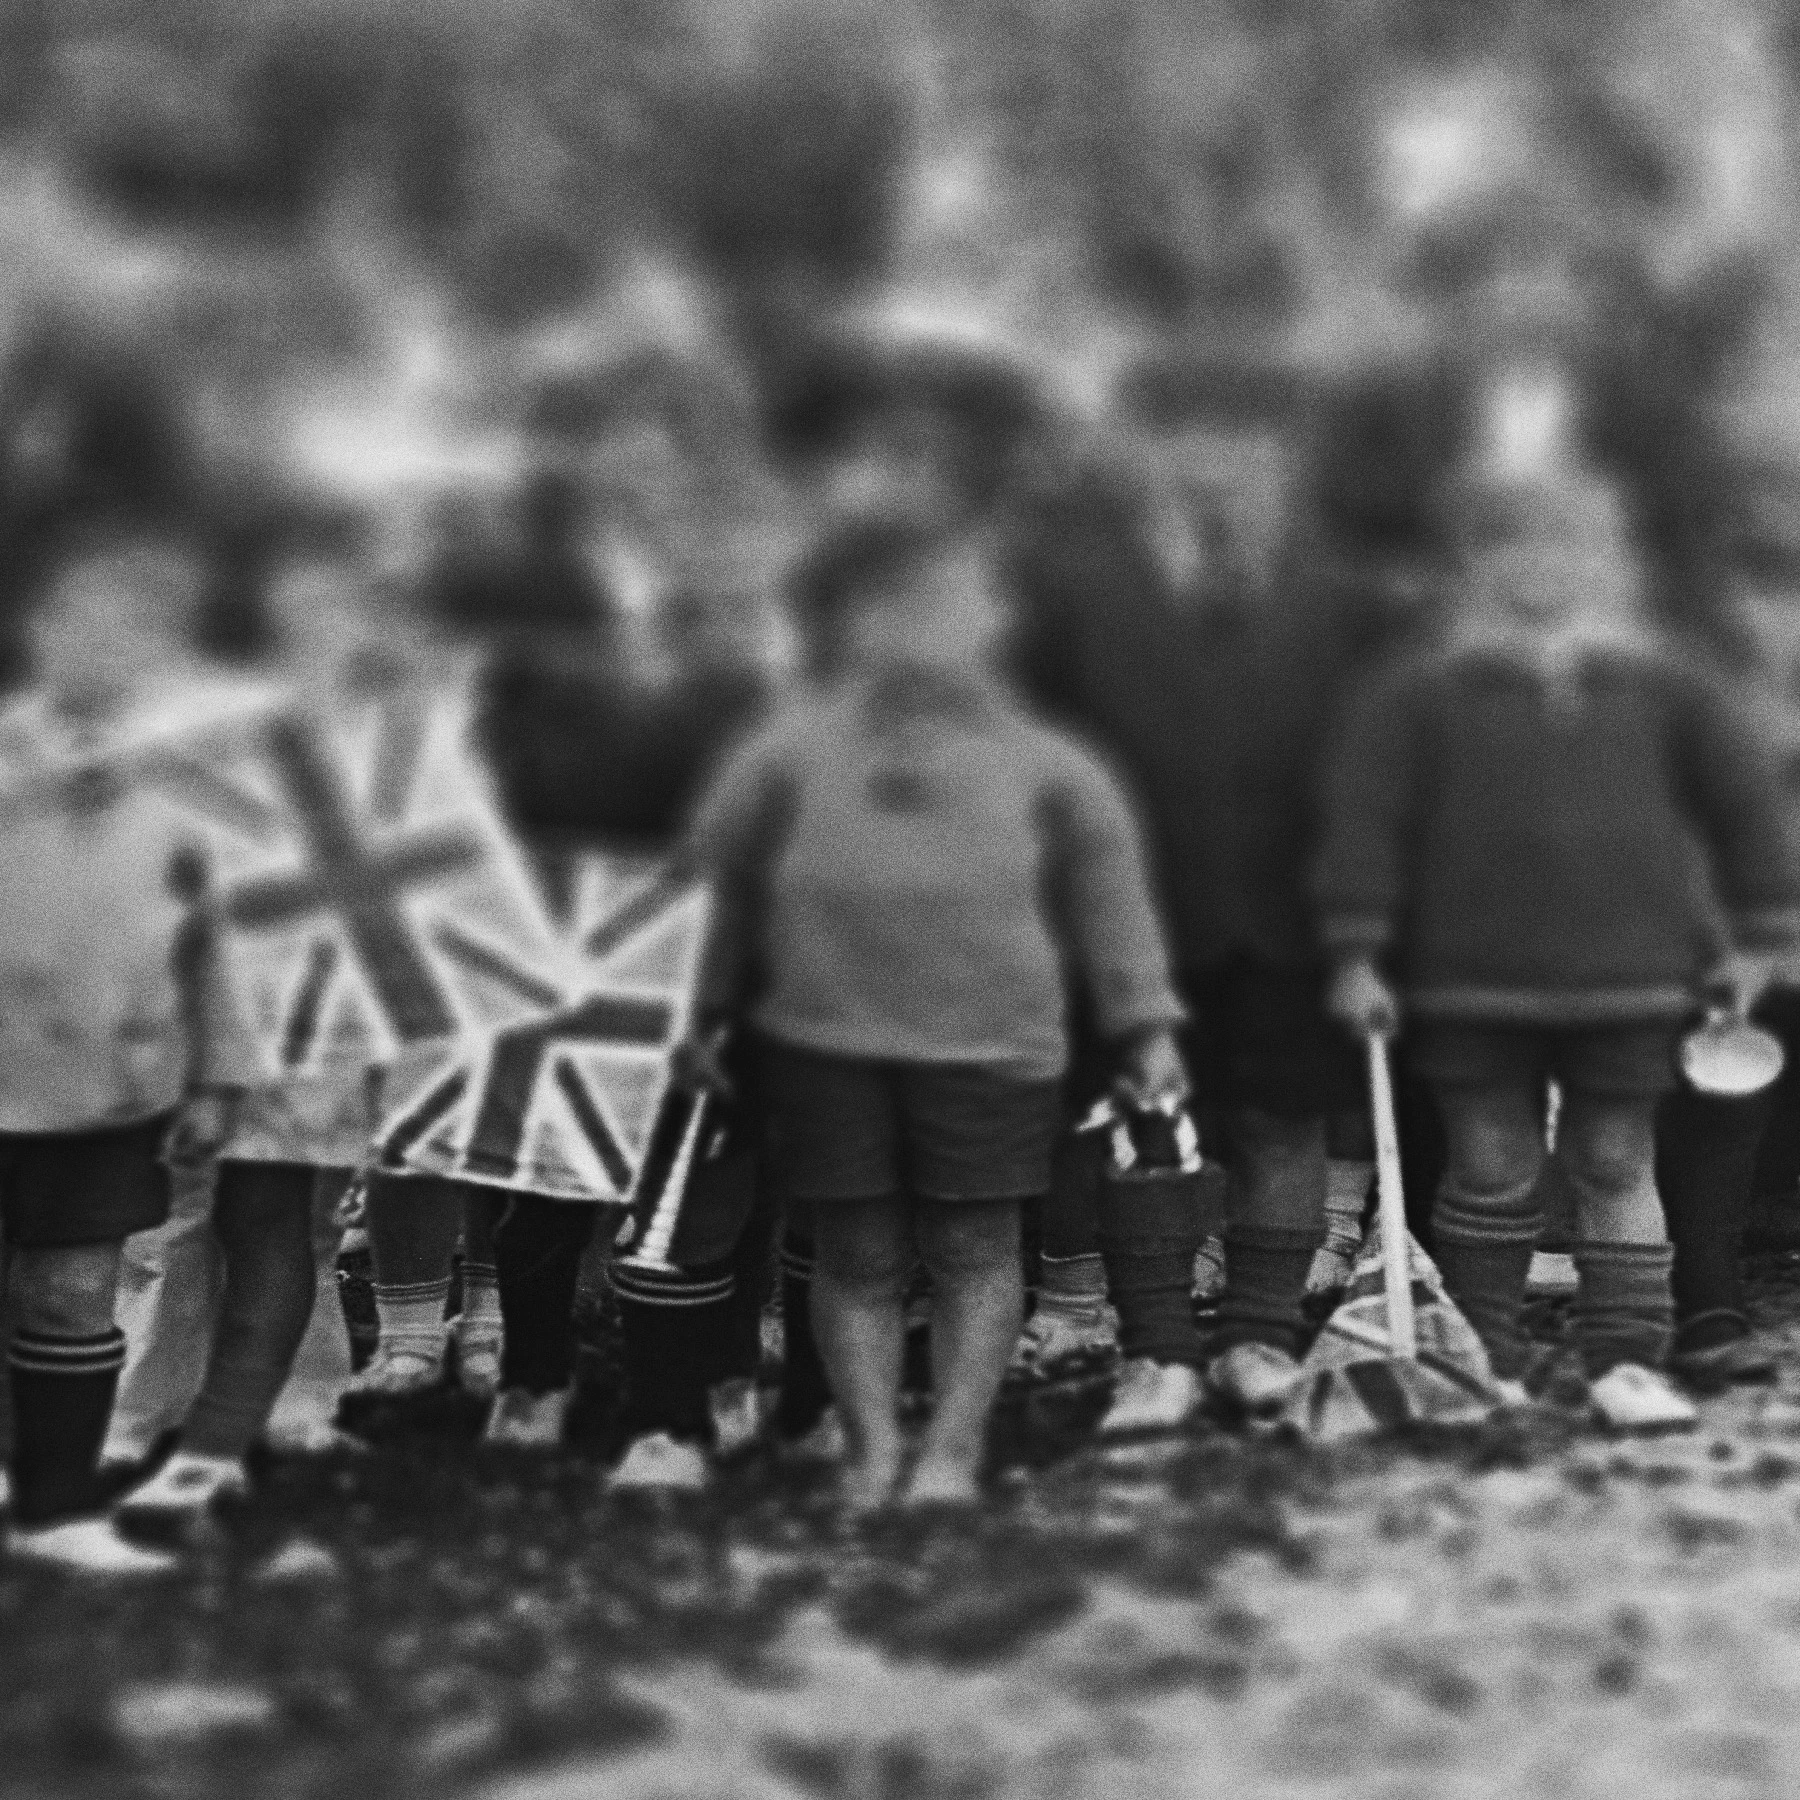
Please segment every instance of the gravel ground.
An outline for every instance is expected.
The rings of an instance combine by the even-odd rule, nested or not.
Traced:
[[[1003,1418],[998,1499],[980,1521],[911,1521],[848,1534],[835,1521],[826,1477],[752,1460],[703,1498],[607,1499],[596,1481],[611,1423],[592,1410],[568,1455],[535,1461],[474,1448],[475,1415],[450,1400],[383,1423],[372,1455],[271,1464],[254,1505],[221,1525],[178,1580],[113,1594],[0,1567],[0,1794],[34,1796],[483,1796],[483,1800],[658,1796],[1067,1796],[1674,1797],[1794,1795],[1800,1774],[1800,1259],[1758,1265],[1758,1316],[1788,1347],[1780,1384],[1711,1399],[1696,1435],[1620,1444],[1556,1423],[1320,1453],[1206,1429],[1178,1443],[1102,1454],[1085,1437],[1104,1392],[1094,1387],[1027,1395]]]

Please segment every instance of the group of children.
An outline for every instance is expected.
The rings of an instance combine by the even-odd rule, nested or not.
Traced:
[[[1446,500],[1459,559],[1444,627],[1363,684],[1310,775],[1312,988],[1240,958],[1202,981],[1171,949],[1163,919],[1200,905],[1163,828],[1101,756],[1022,699],[1010,675],[1025,625],[988,522],[893,504],[828,531],[791,584],[805,673],[711,774],[668,864],[712,890],[714,917],[682,1082],[727,1102],[756,1167],[757,1205],[706,1267],[615,1277],[640,1394],[639,1477],[682,1485],[702,1478],[708,1443],[756,1430],[751,1265],[781,1211],[787,1363],[779,1431],[839,1453],[847,1508],[974,1503],[991,1407],[1021,1347],[1029,1270],[1041,1270],[1045,1316],[1079,1265],[1101,1265],[1127,1357],[1105,1431],[1177,1428],[1206,1397],[1240,1414],[1278,1411],[1299,1380],[1307,1287],[1345,1275],[1365,1192],[1332,1193],[1316,1097],[1285,1104],[1282,1072],[1360,1037],[1401,1035],[1448,1136],[1430,1235],[1445,1281],[1517,1405],[1552,1391],[1522,1324],[1528,1268],[1542,1232],[1548,1087],[1561,1091],[1555,1164],[1574,1203],[1575,1333],[1580,1401],[1614,1426],[1670,1427],[1695,1415],[1665,1368],[1672,1334],[1671,1253],[1654,1171],[1657,1106],[1677,1083],[1676,1043],[1707,994],[1746,1013],[1800,920],[1800,891],[1774,766],[1729,698],[1657,640],[1635,587],[1631,528],[1606,482],[1579,468],[1545,481],[1473,481]],[[111,737],[170,695],[192,710],[206,684],[131,639],[135,621],[179,614],[190,570],[154,540],[78,542],[34,615],[35,681],[1,725],[0,1202],[12,1288],[11,1554],[130,1574],[168,1564],[135,1536],[245,1490],[244,1455],[266,1423],[312,1310],[316,1207],[367,1160],[380,1059],[353,1045],[323,1079],[273,1079],[249,1051],[220,967],[207,862]],[[489,1441],[548,1446],[560,1438],[573,1376],[570,1311],[596,1215],[579,1204],[378,1169],[366,1184],[382,1339],[355,1392],[402,1399],[444,1379],[449,1265],[462,1245],[456,1379],[490,1400]],[[122,1243],[168,1213],[168,1161],[214,1164],[210,1219],[225,1274],[203,1382],[170,1457],[118,1496],[98,1465],[125,1340],[112,1320]],[[1205,1097],[1209,1037],[1231,1018],[1235,1078],[1262,1082],[1232,1114],[1219,1295],[1206,1326],[1192,1304],[1202,1205],[1192,1181],[1098,1201],[1071,1101],[1167,1120]],[[898,1424],[910,1301],[928,1272],[933,1410],[916,1445]],[[289,704],[351,706],[313,667],[289,687]],[[1190,771],[1217,796],[1243,777],[1230,765]]]

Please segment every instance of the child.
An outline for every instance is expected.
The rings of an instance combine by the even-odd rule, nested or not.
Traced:
[[[1556,483],[1478,488],[1469,494],[1466,583],[1447,644],[1387,671],[1355,703],[1330,777],[1326,839],[1316,874],[1325,940],[1338,959],[1333,1010],[1359,1033],[1389,1033],[1402,1009],[1411,1023],[1413,1063],[1435,1089],[1448,1137],[1448,1166],[1433,1213],[1434,1247],[1448,1287],[1482,1337],[1500,1379],[1541,1385],[1520,1322],[1525,1280],[1540,1224],[1536,1189],[1545,1154],[1544,1083],[1560,1082],[1559,1160],[1577,1199],[1579,1291],[1570,1316],[1595,1411],[1619,1428],[1691,1424],[1693,1408],[1660,1371],[1671,1332],[1670,1253],[1652,1167],[1657,1098],[1673,1085],[1675,1041],[1708,982],[1747,1007],[1757,983],[1745,954],[1708,967],[1709,882],[1746,947],[1781,942],[1797,895],[1771,772],[1745,726],[1701,676],[1660,649],[1639,615],[1634,555],[1612,490],[1578,473]]]
[[[247,1493],[246,1454],[263,1435],[306,1333],[318,1288],[317,1213],[342,1199],[378,1124],[379,1068],[365,1039],[341,1022],[304,1067],[259,1072],[255,1083],[227,1099],[198,1148],[217,1160],[204,1218],[219,1263],[208,1284],[203,1378],[179,1425],[175,1449],[157,1472],[121,1502],[116,1515],[127,1529],[176,1535],[215,1504]],[[270,719],[307,716],[335,737],[371,710],[386,718],[405,717],[417,704],[422,683],[394,642],[405,622],[375,603],[352,554],[322,548],[278,564],[263,599],[286,677],[286,692],[271,688]],[[498,1362],[498,1319],[485,1335],[466,1332],[467,1363],[492,1340],[489,1361]],[[177,1289],[165,1283],[164,1300],[180,1309]],[[480,1286],[472,1277],[465,1285],[479,1300]],[[319,1441],[332,1441],[321,1419]]]
[[[178,631],[198,601],[199,569],[185,547],[140,528],[90,526],[60,559],[30,627],[33,681],[1,720],[0,993],[0,1216],[11,1273],[12,1517],[6,1547],[13,1557],[115,1576],[159,1573],[169,1559],[124,1543],[104,1519],[96,1466],[126,1345],[112,1317],[123,1239],[166,1218],[170,1191],[161,1151],[185,1104],[184,1135],[205,1139],[225,1090],[253,1070],[253,1054],[187,906],[200,866],[179,814],[140,774],[154,719],[189,727],[206,706],[181,666]]]
[[[1179,1017],[1129,805],[1089,753],[1026,715],[992,673],[1005,618],[980,541],[930,524],[891,520],[852,526],[826,545],[802,586],[803,621],[824,685],[783,708],[731,761],[700,805],[687,853],[714,880],[739,932],[737,956],[720,951],[720,993],[754,964],[749,1016],[760,1037],[759,1097],[769,1114],[771,1165],[783,1197],[810,1205],[817,1235],[811,1318],[851,1444],[846,1497],[857,1511],[885,1504],[900,1482],[902,1450],[896,1415],[904,1345],[904,1299],[916,1254],[931,1272],[937,1407],[904,1493],[910,1503],[974,1500],[987,1418],[1021,1326],[1020,1207],[1047,1188],[1067,1052],[1063,969],[1074,964],[1134,1084],[1149,1095],[1186,1088],[1171,1032]]]

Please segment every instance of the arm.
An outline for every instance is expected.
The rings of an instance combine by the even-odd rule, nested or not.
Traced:
[[[1100,1032],[1110,1039],[1152,1038],[1180,1023],[1185,1013],[1172,985],[1161,924],[1154,904],[1140,828],[1122,789],[1099,763],[1078,750],[1066,749],[1042,794],[1040,827],[1045,841],[1045,865],[1059,936],[1086,985]]]
[[[1718,682],[1686,673],[1677,678],[1676,699],[1678,772],[1684,806],[1708,854],[1713,883],[1727,914],[1731,937],[1738,946],[1753,951],[1774,951],[1789,947],[1800,937],[1800,881],[1775,758],[1751,726],[1747,708],[1738,708]]]

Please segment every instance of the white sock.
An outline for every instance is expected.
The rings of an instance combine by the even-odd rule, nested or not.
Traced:
[[[1362,1219],[1374,1171],[1372,1162],[1333,1158],[1327,1165],[1327,1188],[1325,1202],[1327,1248],[1353,1255],[1360,1246],[1362,1235]]]
[[[477,1324],[500,1330],[501,1316],[497,1269],[491,1264],[464,1261],[461,1274],[461,1320],[465,1328]]]
[[[438,1281],[392,1286],[376,1285],[375,1292],[381,1348],[439,1362],[444,1354],[444,1312],[449,1290],[448,1277]]]

